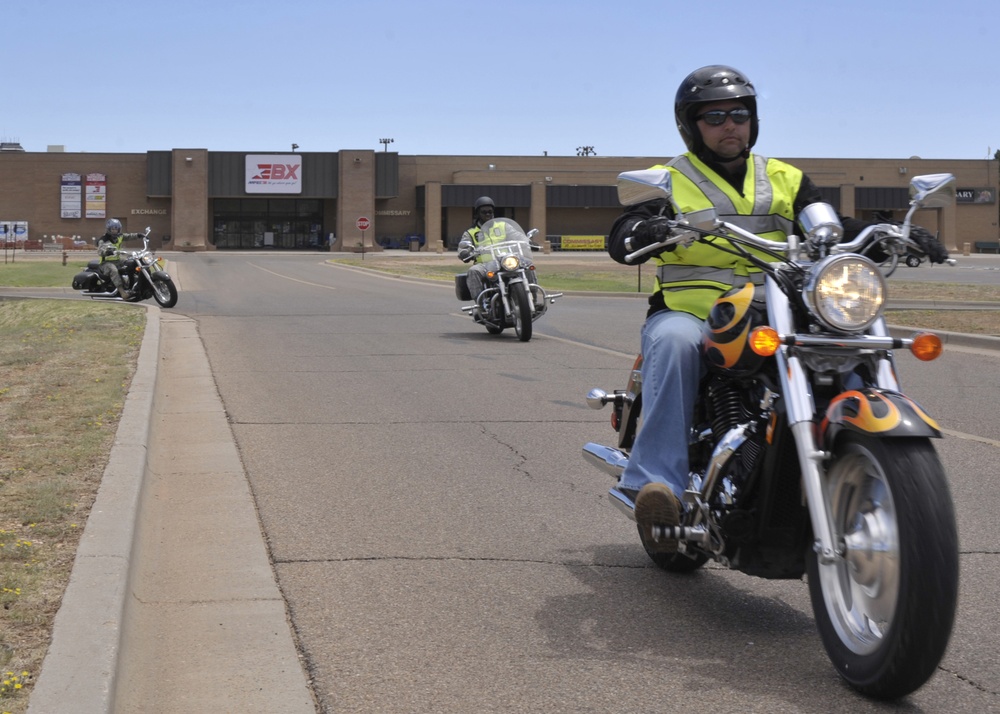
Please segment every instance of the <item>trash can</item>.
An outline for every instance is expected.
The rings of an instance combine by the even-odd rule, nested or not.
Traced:
[[[409,242],[409,248],[410,252],[420,252],[420,244],[419,240],[415,238],[411,238]]]

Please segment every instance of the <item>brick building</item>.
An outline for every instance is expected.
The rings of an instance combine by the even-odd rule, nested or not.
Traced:
[[[614,186],[617,173],[663,162],[667,157],[445,156],[403,155],[388,151],[356,150],[323,153],[269,152],[215,152],[205,149],[176,149],[138,154],[47,152],[25,152],[6,146],[0,153],[0,222],[26,221],[31,239],[78,235],[86,242],[103,233],[105,218],[119,217],[130,232],[149,226],[163,248],[194,251],[237,249],[359,249],[363,238],[366,249],[408,246],[412,241],[429,251],[453,246],[471,222],[471,205],[480,194],[492,196],[499,213],[549,237],[557,249],[563,236],[603,236],[620,211]],[[951,251],[961,251],[964,243],[999,243],[997,160],[929,160],[913,159],[786,159],[806,172],[840,213],[867,219],[887,216],[902,219],[907,207],[909,178],[923,174],[949,172],[957,177],[958,201],[954,206],[920,212],[916,221],[938,235]],[[357,227],[359,217],[370,219],[364,235]]]

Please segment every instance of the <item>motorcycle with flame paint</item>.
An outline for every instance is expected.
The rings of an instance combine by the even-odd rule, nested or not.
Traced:
[[[692,573],[709,560],[753,576],[778,579],[806,578],[815,619],[823,645],[840,676],[859,692],[878,699],[896,699],[918,689],[934,674],[950,638],[956,608],[959,564],[955,514],[946,475],[931,440],[943,436],[939,425],[922,406],[901,392],[894,352],[906,348],[920,360],[934,360],[942,351],[941,339],[929,333],[892,337],[883,317],[888,285],[876,261],[865,255],[875,244],[906,239],[915,211],[954,201],[954,179],[949,173],[915,177],[910,184],[910,207],[904,223],[871,225],[850,242],[840,242],[843,230],[834,208],[824,203],[808,205],[797,222],[803,233],[776,244],[716,218],[714,210],[674,216],[670,238],[628,256],[627,261],[670,244],[698,241],[741,254],[763,272],[763,285],[738,285],[718,299],[707,321],[702,351],[706,365],[689,437],[689,485],[681,497],[684,507],[679,526],[654,526],[651,538],[677,540],[677,552],[656,552],[642,542],[654,563],[670,573]],[[586,401],[595,410],[611,405],[616,445],[585,444],[586,461],[620,480],[642,417],[641,355],[622,390],[591,389]],[[618,182],[619,199],[625,206],[671,197],[670,173],[655,169],[622,173]],[[609,499],[634,521],[634,494],[614,486]]]

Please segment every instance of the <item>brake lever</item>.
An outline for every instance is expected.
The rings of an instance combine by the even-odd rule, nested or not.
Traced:
[[[691,231],[684,231],[676,235],[673,235],[661,242],[655,243],[644,247],[626,255],[625,258],[626,263],[631,263],[637,258],[653,252],[660,251],[669,246],[683,243],[688,245],[696,239],[700,235]]]

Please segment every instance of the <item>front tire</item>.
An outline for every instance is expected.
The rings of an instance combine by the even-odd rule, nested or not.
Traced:
[[[153,296],[156,302],[163,308],[171,308],[175,306],[178,300],[178,292],[171,278],[162,275],[154,274],[152,277],[152,286]]]
[[[510,284],[510,297],[516,335],[520,341],[526,342],[531,339],[533,327],[532,318],[532,310],[523,281]]]
[[[910,254],[905,258],[905,262],[908,267],[915,268],[920,266],[922,262],[921,258],[915,255]]]
[[[838,544],[845,556],[832,564],[822,566],[814,552],[807,559],[809,589],[815,618],[826,651],[841,676],[858,691],[881,700],[903,697],[923,685],[935,672],[948,644],[955,615],[958,587],[958,541],[954,510],[943,468],[928,438],[882,439],[851,432],[838,441],[827,476],[826,492]]]

